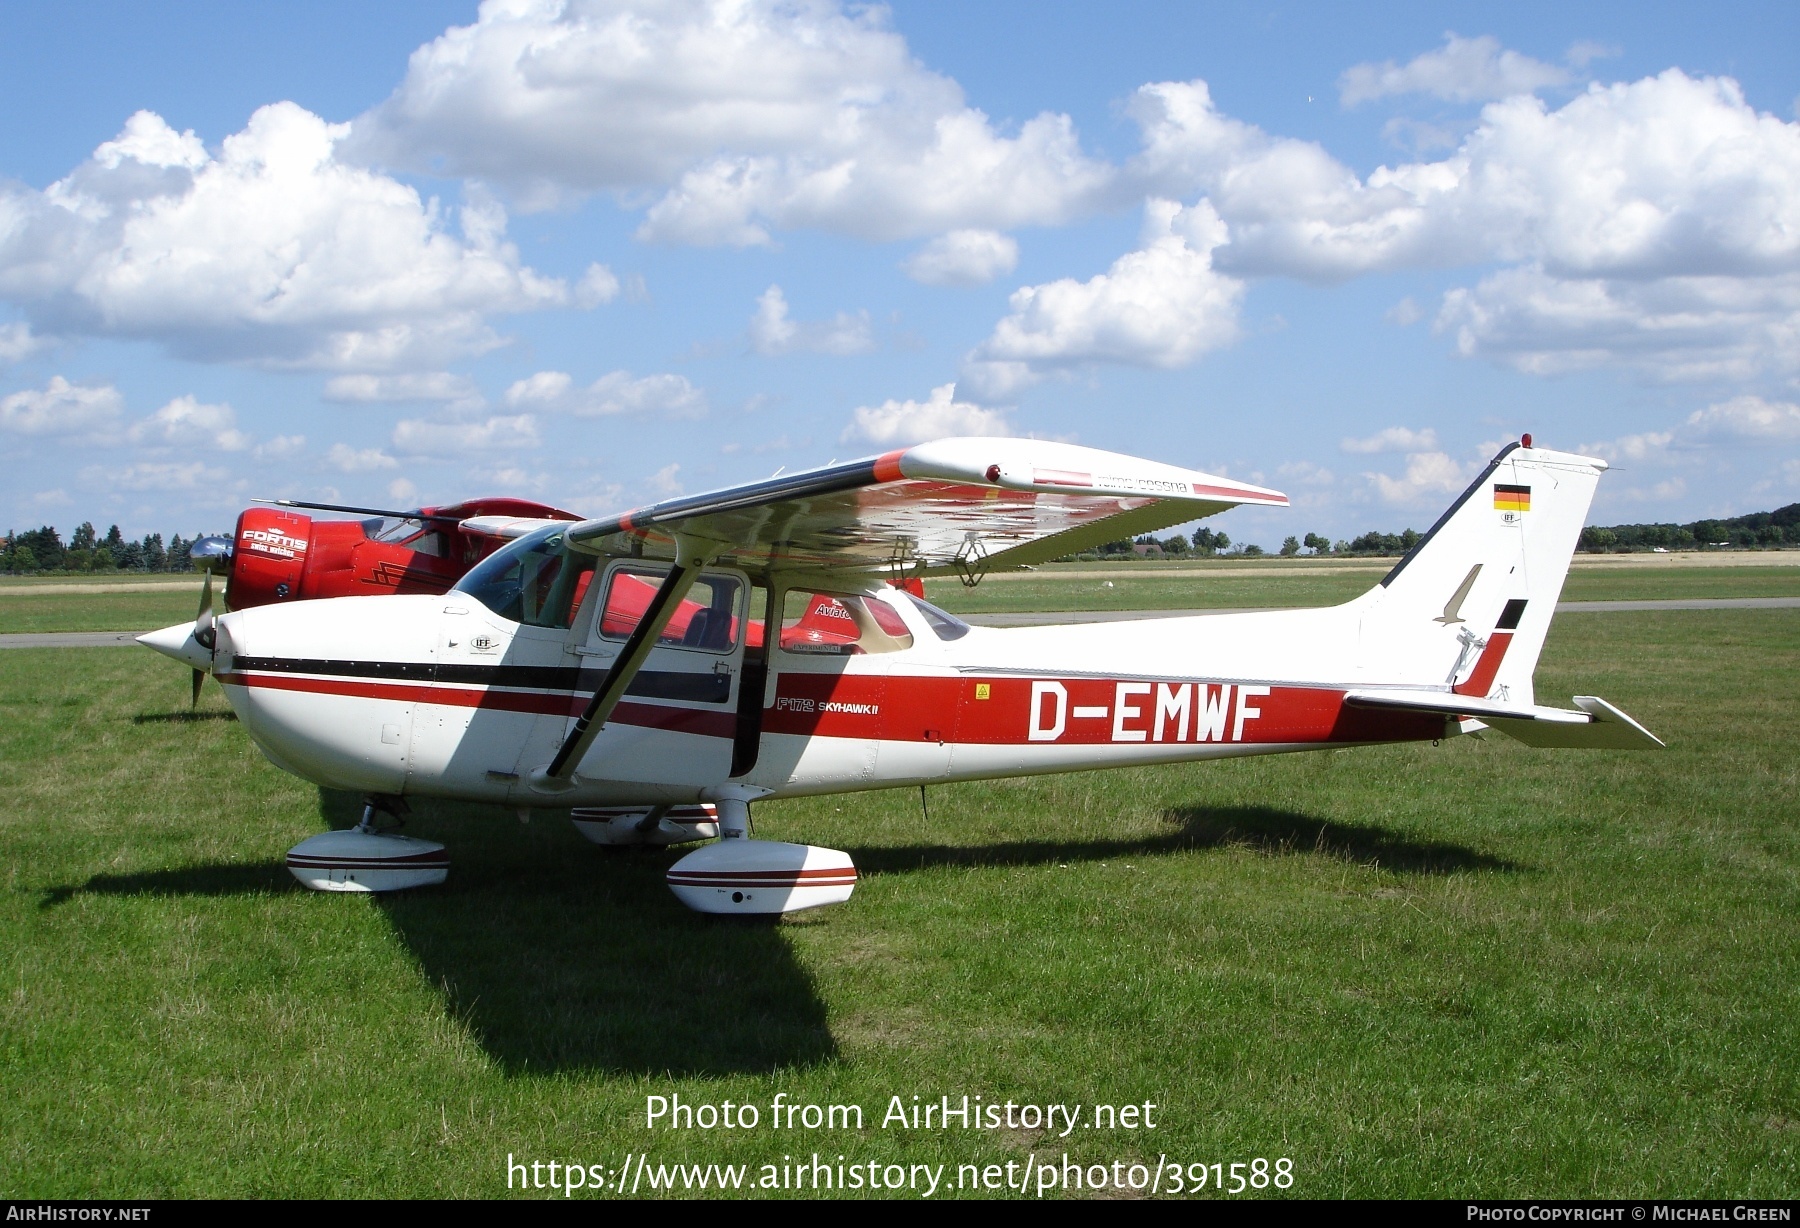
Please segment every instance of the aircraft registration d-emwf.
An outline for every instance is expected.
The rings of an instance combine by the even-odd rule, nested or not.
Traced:
[[[779,913],[848,900],[858,872],[843,851],[751,838],[750,806],[759,799],[1372,744],[1434,741],[1490,728],[1534,747],[1645,749],[1662,743],[1600,697],[1574,696],[1572,709],[1538,704],[1532,677],[1604,461],[1535,447],[1529,436],[1504,448],[1408,554],[1367,593],[1340,606],[1011,629],[973,627],[923,600],[918,578],[1015,570],[1243,505],[1285,506],[1280,492],[1146,460],[1045,440],[954,438],[584,521],[512,520],[508,540],[445,593],[275,601],[147,634],[143,643],[216,677],[252,740],[275,765],[318,785],[367,796],[361,825],[312,837],[289,852],[289,869],[317,890],[390,890],[442,881],[450,864],[442,844],[397,834],[382,816],[403,813],[409,795],[571,811],[582,832],[600,843],[674,844],[714,839],[671,865],[666,880],[682,903],[710,913]]]

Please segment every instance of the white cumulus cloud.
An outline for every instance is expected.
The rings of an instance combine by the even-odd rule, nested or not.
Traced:
[[[0,325],[0,364],[9,365],[20,361],[46,347],[48,343],[44,338],[34,335],[29,325],[21,321]]]
[[[1107,272],[1081,282],[1069,278],[1017,290],[1009,300],[1011,312],[970,356],[967,371],[995,393],[1050,369],[1092,362],[1113,362],[1164,368],[1179,367],[1236,339],[1243,283],[1213,269],[1213,252],[1226,238],[1226,227],[1207,201],[1185,209],[1171,201],[1153,200],[1146,207],[1145,240],[1140,248],[1117,259]]]
[[[210,404],[199,402],[193,395],[184,395],[168,402],[148,417],[132,425],[127,434],[131,441],[142,445],[238,452],[247,450],[253,441],[237,427],[235,411],[229,404]]]
[[[853,314],[841,312],[829,320],[802,322],[791,319],[787,302],[779,285],[771,285],[757,300],[757,308],[749,324],[749,336],[755,352],[767,356],[804,352],[846,355],[868,352],[875,345],[866,311]]]
[[[345,473],[371,472],[398,468],[398,461],[380,448],[357,449],[341,442],[332,445],[327,454],[325,462],[333,468]]]
[[[1753,394],[1744,394],[1705,406],[1668,429],[1631,433],[1609,440],[1581,444],[1580,450],[1614,462],[1666,465],[1714,464],[1721,450],[1778,455],[1800,442],[1800,403],[1769,400]]]
[[[25,389],[0,399],[0,428],[25,435],[77,435],[110,427],[118,421],[123,408],[123,398],[114,386],[103,384],[75,384],[60,376],[53,376],[42,390]]]
[[[1364,474],[1384,503],[1403,506],[1418,503],[1425,497],[1459,493],[1468,485],[1473,467],[1462,465],[1441,450],[1408,454],[1404,473],[1399,479],[1386,474],[1370,472]]]
[[[230,478],[224,470],[199,461],[150,462],[146,461],[114,470],[86,469],[81,476],[91,485],[101,485],[132,491],[191,492],[224,485]]]
[[[1763,277],[1581,278],[1556,277],[1538,266],[1501,270],[1471,287],[1448,291],[1435,322],[1438,331],[1450,334],[1462,356],[1488,358],[1534,374],[1553,374],[1608,365],[1626,366],[1663,379],[1749,379],[1766,372],[1790,373],[1800,368],[1800,273]]]
[[[1490,103],[1459,147],[1444,159],[1383,166],[1361,178],[1315,143],[1275,137],[1218,111],[1204,82],[1156,83],[1139,89],[1130,107],[1144,131],[1144,149],[1129,166],[1133,178],[1171,196],[1199,192],[1223,220],[1227,235],[1212,253],[1217,271],[1236,277],[1279,275],[1324,282],[1409,267],[1503,266],[1474,286],[1449,292],[1436,326],[1454,337],[1459,351],[1540,373],[1611,363],[1674,379],[1791,371],[1800,359],[1800,125],[1755,111],[1728,78],[1693,78],[1673,69],[1635,82],[1591,87],[1558,109],[1525,94]]]
[[[1416,431],[1403,427],[1396,426],[1384,429],[1371,436],[1360,438],[1346,438],[1340,441],[1340,447],[1344,452],[1356,454],[1369,454],[1395,452],[1426,452],[1438,448],[1438,440],[1435,432],[1431,427]]]
[[[325,389],[325,399],[339,403],[397,403],[430,402],[478,405],[484,400],[471,377],[445,372],[407,372],[381,375],[365,373],[341,375],[328,380]]]
[[[692,418],[704,416],[707,410],[706,394],[682,376],[664,373],[638,377],[622,370],[609,373],[585,387],[577,387],[568,372],[542,371],[512,384],[504,395],[508,407],[568,413],[582,418],[623,414],[649,414],[671,418]]]
[[[883,447],[914,444],[940,438],[962,436],[1003,436],[1011,433],[1003,411],[955,399],[955,383],[933,388],[925,401],[889,399],[879,406],[856,408],[850,424],[841,434],[841,442],[865,441]]]
[[[532,414],[490,416],[482,421],[464,422],[448,422],[425,419],[404,419],[396,423],[390,441],[395,451],[409,457],[445,457],[534,448],[540,445],[536,419]]]
[[[406,78],[390,98],[355,122],[355,149],[376,161],[505,184],[527,203],[549,203],[592,191],[667,190],[650,208],[641,236],[660,241],[749,245],[767,242],[769,227],[820,227],[882,240],[941,233],[957,228],[1055,224],[1087,210],[1111,187],[1112,169],[1083,155],[1068,117],[1044,113],[1003,136],[981,111],[968,107],[956,83],[918,64],[880,6],[845,6],[830,0],[671,0],[658,4],[589,0],[583,3],[484,3],[474,24],[451,29],[413,53]]]
[[[252,450],[252,456],[258,461],[264,462],[289,460],[299,456],[305,449],[306,437],[302,435],[281,435],[272,437],[256,445]]]
[[[1755,395],[1742,395],[1695,412],[1686,420],[1685,433],[1701,438],[1718,438],[1744,442],[1785,441],[1800,440],[1800,404],[1789,402],[1771,402]]]
[[[1495,37],[1462,38],[1450,32],[1443,47],[1421,54],[1403,66],[1392,62],[1358,64],[1345,71],[1339,81],[1340,99],[1345,107],[1392,95],[1419,93],[1452,102],[1488,101],[1568,83],[1569,71],[1504,48]]]
[[[456,213],[461,236],[452,232],[445,209],[390,177],[341,162],[337,148],[348,131],[285,101],[263,107],[212,156],[191,133],[177,133],[151,112],[139,112],[85,164],[40,193],[19,185],[0,186],[0,296],[55,333],[126,337],[158,341],[180,356],[355,371],[419,366],[491,348],[501,340],[486,322],[490,314],[568,304],[570,288],[525,268],[504,236],[505,213],[494,203],[469,203]]]
[[[984,284],[1003,274],[1011,273],[1018,262],[1018,244],[1011,236],[990,230],[964,229],[950,232],[935,238],[910,257],[902,266],[908,277],[925,284],[944,286],[972,286]]]

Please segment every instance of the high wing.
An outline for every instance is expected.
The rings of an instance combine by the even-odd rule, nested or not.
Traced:
[[[987,571],[1027,565],[1212,514],[1243,503],[1283,506],[1289,501],[1280,492],[1141,459],[1062,443],[1002,438],[946,439],[857,461],[651,505],[628,513],[574,524],[563,535],[572,548],[607,554],[672,555],[674,564],[550,763],[529,774],[533,787],[548,794],[569,788],[577,765],[644,663],[704,564],[727,560],[754,574],[803,569],[843,572],[933,574],[956,570],[972,581]]]
[[[1285,506],[1288,498],[1275,490],[1119,454],[1050,441],[1003,438],[952,438],[859,460],[664,502],[571,526],[565,537],[574,548],[601,553],[673,554],[677,535],[716,546],[718,557],[757,573],[806,567],[846,571],[905,571],[912,574],[979,573],[1034,564],[1210,515],[1241,504]]]

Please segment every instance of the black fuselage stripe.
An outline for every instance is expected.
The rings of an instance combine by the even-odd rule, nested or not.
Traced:
[[[594,691],[605,676],[606,670],[514,665],[437,664],[426,662],[376,661],[237,656],[234,667],[237,671],[376,679],[396,682],[435,683],[570,693]],[[730,675],[641,670],[625,693],[636,697],[715,703],[727,702],[730,691]]]

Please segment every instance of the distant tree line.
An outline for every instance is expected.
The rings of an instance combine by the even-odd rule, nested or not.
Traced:
[[[1234,548],[1228,534],[1201,527],[1191,539],[1179,534],[1161,540],[1148,535],[1105,543],[1096,550],[1069,556],[1059,561],[1113,559],[1118,560],[1141,557],[1188,556],[1209,557],[1226,553]],[[1257,557],[1265,552],[1260,547],[1253,545],[1238,545],[1236,552]]]
[[[1086,560],[1121,556],[1144,557],[1194,556],[1207,557],[1229,554],[1234,557],[1263,557],[1268,552],[1255,543],[1233,543],[1227,534],[1202,528],[1190,539],[1178,534],[1165,539],[1148,536],[1108,543],[1097,551],[1070,557]],[[1316,533],[1307,533],[1304,537],[1288,536],[1277,553],[1284,558],[1302,555],[1355,557],[1404,554],[1419,541],[1421,534],[1409,528],[1399,534],[1372,531],[1354,539],[1335,541]]]
[[[1604,553],[1720,546],[1743,548],[1775,548],[1800,545],[1800,502],[1769,512],[1761,512],[1725,519],[1703,519],[1688,524],[1660,523],[1586,527],[1580,538],[1580,547],[1588,552]]]
[[[174,533],[166,543],[160,533],[147,534],[141,541],[126,539],[116,524],[100,536],[90,521],[77,526],[66,545],[55,528],[47,525],[25,532],[9,531],[0,542],[0,573],[19,575],[53,572],[95,573],[126,572],[183,572],[191,569],[189,553],[193,540]]]
[[[1715,547],[1744,548],[1776,548],[1800,546],[1800,502],[1774,510],[1724,519],[1704,519],[1687,524],[1661,523],[1586,527],[1579,538],[1579,549],[1596,553]],[[1264,550],[1255,544],[1233,544],[1226,534],[1202,528],[1190,539],[1179,534],[1163,539],[1147,535],[1131,540],[1120,540],[1070,558],[1084,560],[1112,558],[1212,556],[1229,553],[1241,557],[1264,556]],[[1405,555],[1423,536],[1409,527],[1399,534],[1371,531],[1351,539],[1334,541],[1317,533],[1286,537],[1278,551],[1281,557],[1303,556],[1370,557]]]

